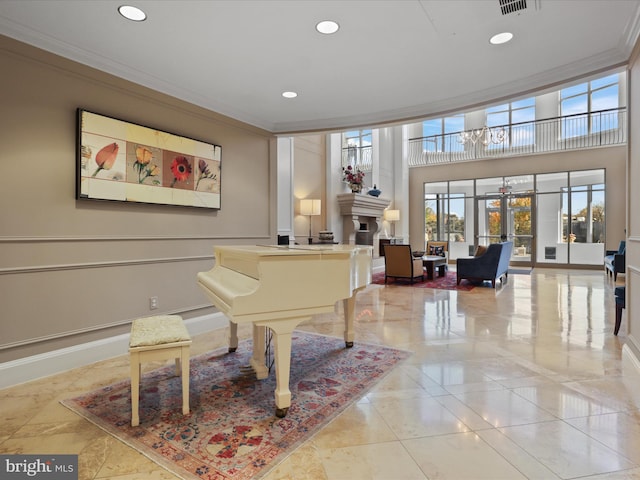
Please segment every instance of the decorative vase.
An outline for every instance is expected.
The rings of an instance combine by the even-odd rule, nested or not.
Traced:
[[[380,193],[381,195],[381,190],[377,189],[377,186],[374,184],[373,188],[368,190],[367,194],[375,197],[379,197]]]
[[[352,193],[360,193],[362,190],[362,184],[356,183],[349,184],[349,185],[351,189]]]

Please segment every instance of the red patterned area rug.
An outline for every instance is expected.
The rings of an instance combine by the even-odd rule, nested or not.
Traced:
[[[420,281],[419,279],[414,280],[413,284],[407,279],[389,278],[387,281],[387,285],[397,285],[410,286],[420,288],[427,288],[453,290],[466,291],[472,290],[475,286],[466,280],[462,280],[460,285],[456,285],[457,281],[455,272],[447,270],[444,277],[440,277],[435,274],[434,279],[428,281],[425,274],[424,281]],[[385,276],[384,272],[379,272],[374,274],[373,273],[372,283],[383,285],[385,284]]]
[[[252,341],[241,342],[236,353],[228,353],[226,348],[191,358],[190,366],[190,414],[183,417],[181,409],[181,379],[174,375],[175,367],[171,365],[146,373],[141,380],[140,427],[131,427],[130,381],[126,380],[75,398],[64,400],[63,404],[180,477],[186,479],[233,480],[261,478],[337,415],[362,397],[397,364],[410,356],[409,352],[381,346],[355,342],[354,348],[346,349],[343,339],[296,331],[293,335],[290,388],[292,392],[292,404],[285,418],[275,418],[275,371],[266,380],[257,380],[248,366],[252,351]]]

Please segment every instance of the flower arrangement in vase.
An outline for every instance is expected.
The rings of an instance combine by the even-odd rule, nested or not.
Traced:
[[[350,189],[354,193],[360,193],[362,190],[365,173],[357,167],[355,168],[350,165],[343,168],[343,181],[349,184]]]

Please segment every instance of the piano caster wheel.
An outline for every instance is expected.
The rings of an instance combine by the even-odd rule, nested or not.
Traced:
[[[228,350],[229,353],[233,353],[236,352],[237,348],[235,347],[230,347]]]
[[[345,342],[346,348],[352,348],[354,346],[354,342]]]
[[[276,408],[276,412],[275,413],[276,417],[280,418],[284,418],[286,415],[288,411],[288,407],[286,408]]]

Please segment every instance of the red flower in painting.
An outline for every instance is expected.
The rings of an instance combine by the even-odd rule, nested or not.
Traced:
[[[175,178],[174,179],[174,185],[177,180],[183,182],[188,179],[192,171],[189,162],[185,156],[179,156],[174,158],[170,168]]]

